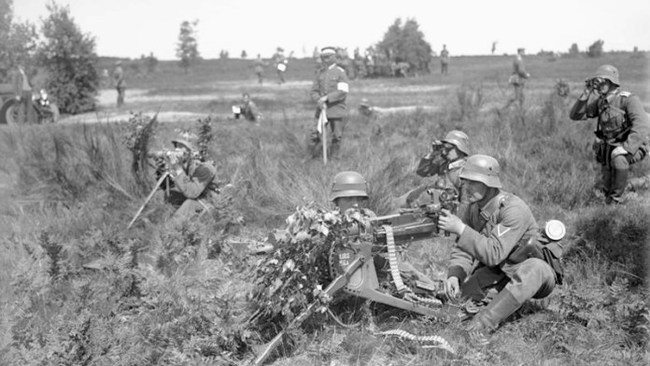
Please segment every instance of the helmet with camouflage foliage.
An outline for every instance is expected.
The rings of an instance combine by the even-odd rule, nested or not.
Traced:
[[[482,183],[489,187],[496,188],[501,188],[502,186],[499,176],[500,172],[500,166],[496,159],[490,156],[477,154],[478,155],[473,155],[468,158],[460,173],[460,178],[468,180],[477,181]]]
[[[470,151],[469,146],[469,140],[468,136],[464,132],[457,130],[453,130],[448,132],[444,139],[440,140],[443,142],[446,142],[456,146],[457,149],[469,156]]]
[[[334,178],[331,191],[331,200],[333,201],[341,197],[361,197],[368,198],[367,189],[367,183],[364,177],[360,174],[354,171],[345,171],[337,174]]]
[[[620,87],[619,77],[619,73],[616,67],[608,64],[599,66],[592,78],[601,78],[609,80],[612,83]]]
[[[198,151],[198,150],[194,144],[187,140],[183,139],[173,139],[171,141],[174,147],[178,147],[178,145],[179,145],[183,146],[187,148],[192,152],[194,152]]]

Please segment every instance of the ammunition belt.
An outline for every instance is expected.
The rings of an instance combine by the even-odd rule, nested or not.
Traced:
[[[451,346],[445,339],[439,336],[417,336],[410,333],[406,331],[399,329],[395,329],[377,333],[374,335],[392,335],[396,336],[413,341],[424,343],[437,343],[437,345],[432,345],[428,347],[433,347],[445,349],[451,353],[455,353],[454,349]]]
[[[442,301],[436,298],[430,297],[432,298],[426,297],[421,297],[412,292],[409,292],[405,294],[404,299],[408,301],[414,302],[423,303],[430,305],[433,305],[442,306]]]
[[[409,290],[403,282],[401,276],[399,268],[392,227],[388,225],[383,226],[386,234],[386,240],[388,256],[391,274],[398,293],[403,293]]]

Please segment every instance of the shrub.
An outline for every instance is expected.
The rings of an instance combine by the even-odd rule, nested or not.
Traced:
[[[47,89],[57,103],[62,112],[74,114],[95,110],[95,99],[100,81],[96,70],[97,58],[94,38],[82,32],[72,18],[68,7],[61,7],[55,3],[46,5],[51,14],[43,22],[42,31],[46,41],[38,49],[38,61],[49,73]]]

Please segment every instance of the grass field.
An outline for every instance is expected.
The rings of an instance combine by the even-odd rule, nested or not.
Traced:
[[[431,140],[457,128],[469,134],[475,152],[495,156],[502,165],[504,188],[528,201],[538,222],[554,218],[565,221],[568,231],[565,247],[566,282],[545,301],[530,301],[493,334],[488,348],[469,347],[459,322],[447,324],[374,306],[360,328],[343,328],[326,316],[317,315],[306,327],[292,332],[291,343],[273,363],[279,365],[645,365],[649,363],[650,305],[648,287],[650,239],[650,202],[647,188],[633,192],[625,206],[605,206],[591,188],[598,171],[591,153],[594,122],[569,122],[567,114],[584,81],[600,64],[611,63],[620,68],[622,87],[638,95],[650,111],[650,67],[647,60],[620,53],[596,59],[527,57],[527,67],[533,77],[526,87],[525,109],[497,112],[511,94],[506,81],[511,68],[511,57],[453,57],[448,78],[434,74],[404,79],[352,80],[348,102],[351,113],[340,156],[326,165],[307,156],[304,139],[313,125],[314,107],[307,97],[314,68],[312,60],[291,60],[285,85],[279,85],[270,69],[264,85],[258,85],[250,60],[207,60],[186,75],[173,62],[162,62],[157,72],[144,78],[129,78],[125,109],[117,110],[111,101],[112,90],[105,90],[97,115],[84,116],[88,122],[35,126],[1,126],[0,191],[0,292],[1,320],[0,365],[185,365],[244,364],[253,358],[253,348],[269,340],[249,326],[252,278],[260,259],[229,243],[233,236],[261,240],[273,229],[284,227],[286,217],[308,203],[327,208],[331,178],[341,170],[357,170],[369,180],[370,207],[380,215],[392,212],[391,199],[424,181],[414,173],[418,159],[428,151]],[[132,111],[153,115],[156,111],[210,116],[213,138],[208,149],[221,181],[233,184],[216,211],[178,229],[165,224],[171,210],[156,195],[132,229],[125,229],[156,181],[151,175],[144,184],[131,170],[132,157],[124,142],[131,127],[116,117]],[[444,266],[453,240],[441,238],[412,245],[406,254],[415,265],[434,277],[436,265]],[[249,92],[266,117],[259,126],[230,118],[230,106],[239,100],[242,92]],[[399,329],[422,335],[442,335],[454,349],[454,353],[401,339],[374,335],[378,330]],[[158,124],[150,148],[163,148],[183,129],[196,130],[197,122],[186,119]],[[362,97],[385,111],[374,120],[355,112]],[[572,86],[569,98],[552,98],[554,84],[561,78]],[[648,158],[633,169],[635,179],[650,175]]]

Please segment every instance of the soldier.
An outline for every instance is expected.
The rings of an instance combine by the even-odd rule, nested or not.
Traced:
[[[416,172],[420,177],[438,177],[433,184],[429,183],[415,189],[396,199],[393,205],[400,208],[417,207],[432,200],[436,200],[441,192],[447,190],[451,190],[455,196],[460,196],[461,182],[459,176],[460,172],[466,161],[467,157],[470,153],[469,138],[464,132],[456,130],[452,130],[440,141],[435,139],[432,143],[432,150],[420,160]],[[428,193],[430,189],[434,196]]]
[[[284,50],[280,47],[278,47],[275,53],[272,58],[274,62],[279,81],[279,85],[285,83],[284,75],[287,69],[288,60],[284,55]]]
[[[441,75],[448,75],[448,74],[449,52],[446,47],[446,45],[443,45],[443,48],[440,53],[441,71]]]
[[[601,180],[597,186],[605,195],[607,203],[620,203],[627,184],[630,166],[642,160],[648,153],[649,148],[648,137],[650,133],[650,121],[639,98],[629,92],[620,89],[619,74],[617,68],[611,65],[602,65],[596,71],[594,75],[587,79],[583,91],[571,109],[569,117],[573,120],[585,120],[589,118],[597,118],[596,139],[593,146],[597,162],[601,164]]]
[[[35,122],[36,118],[32,104],[32,89],[30,85],[29,80],[21,64],[17,62],[11,74],[12,86],[15,98],[19,103],[15,106],[20,109],[18,124],[19,123],[28,123]]]
[[[116,66],[113,73],[113,82],[117,92],[117,108],[121,107],[124,103],[125,95],[126,84],[124,71],[121,67],[122,63],[119,59],[115,64]]]
[[[549,295],[555,287],[557,279],[555,270],[546,262],[537,244],[538,226],[528,206],[519,197],[501,190],[500,169],[497,159],[484,155],[474,155],[469,157],[460,174],[460,178],[463,183],[463,195],[467,195],[469,206],[462,220],[445,209],[439,220],[439,228],[458,236],[456,245],[452,250],[446,285],[447,296],[452,299],[460,296],[478,302],[484,300],[489,290],[498,292],[488,305],[479,311],[470,323],[468,329],[471,333],[478,334],[495,329],[500,323],[513,313],[529,298],[543,298]]]
[[[265,65],[266,67],[266,62],[263,61],[260,54],[258,54],[256,59],[255,62],[255,72],[257,76],[258,80],[258,82],[261,86],[263,84],[264,70]]]
[[[348,113],[347,111],[346,100],[349,90],[349,85],[348,78],[344,70],[336,64],[336,49],[333,47],[326,47],[321,50],[321,57],[323,64],[314,81],[310,93],[311,99],[318,104],[315,116],[317,120],[325,110],[331,132],[331,147],[330,151],[332,156],[338,153],[340,147],[344,126],[347,121]],[[312,157],[318,157],[318,146],[321,141],[319,130],[314,129],[311,134],[308,144]],[[321,143],[328,143],[325,140]]]
[[[255,103],[250,99],[250,95],[247,93],[243,93],[243,103],[239,106],[240,110],[240,114],[244,116],[245,119],[251,122],[260,122],[262,119],[262,115]],[[240,117],[237,113],[235,116],[236,119]]]
[[[525,82],[530,77],[530,73],[527,72],[524,63],[523,56],[525,52],[524,48],[517,48],[517,54],[513,62],[513,71],[509,79],[509,84],[513,85],[514,90],[514,94],[513,98],[509,99],[505,107],[506,108],[510,107],[511,104],[516,101],[519,105],[519,108],[522,108],[524,103],[525,98],[523,88],[524,90]]]
[[[172,220],[177,222],[210,209],[210,202],[211,196],[217,192],[216,169],[212,164],[200,162],[194,155],[198,151],[193,144],[186,140],[176,139],[171,141],[175,149],[168,159],[167,168],[172,181],[169,187],[169,194],[166,200],[178,209],[172,216]]]
[[[354,171],[344,171],[337,174],[333,180],[331,192],[331,200],[343,214],[349,210],[358,210],[363,215],[370,218],[377,217],[375,213],[367,208],[369,197],[367,192],[368,186],[364,177],[360,174]],[[430,278],[418,270],[410,263],[404,260],[400,260],[398,266],[402,275],[420,281],[427,283],[431,287],[436,288],[437,286]],[[375,265],[378,270],[386,269],[388,266],[388,259],[383,256],[379,255],[374,258]]]

